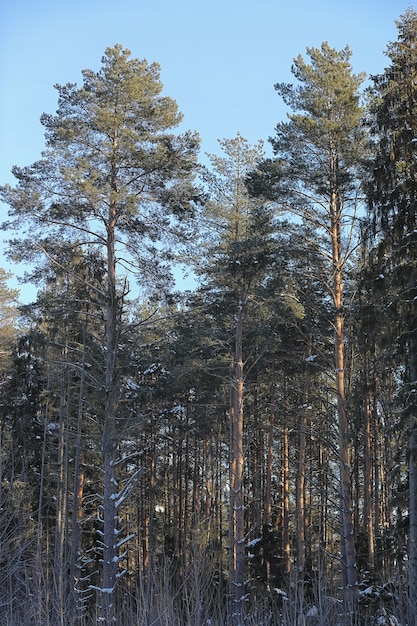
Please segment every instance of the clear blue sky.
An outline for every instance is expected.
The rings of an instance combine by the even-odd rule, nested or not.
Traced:
[[[37,160],[44,145],[43,132],[39,119],[43,112],[52,113],[56,110],[57,94],[52,85],[73,82],[81,84],[81,69],[99,69],[104,49],[117,43],[131,50],[133,57],[159,62],[165,94],[175,99],[184,115],[184,127],[198,131],[202,139],[202,152],[217,152],[217,139],[234,137],[238,131],[252,143],[273,135],[275,123],[285,118],[285,110],[273,88],[276,82],[291,82],[291,60],[299,54],[305,54],[306,47],[319,46],[324,40],[339,50],[348,44],[353,51],[352,62],[355,72],[381,73],[387,63],[384,52],[388,43],[397,39],[395,21],[413,2],[405,0],[251,0],[73,0],[3,0],[0,10],[0,56],[1,62],[0,105],[0,184],[14,181],[10,171],[13,165],[26,166]],[[0,253],[0,264],[18,274],[22,271],[7,265]],[[0,223],[7,217],[7,207],[0,205]],[[26,300],[25,287],[21,285],[22,299]]]

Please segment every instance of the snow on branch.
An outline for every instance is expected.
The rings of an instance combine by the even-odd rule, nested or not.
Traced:
[[[132,490],[134,483],[144,471],[143,468],[139,468],[129,479],[123,488],[119,493],[116,493],[111,496],[114,501],[115,499],[115,508],[117,509],[123,504],[126,499],[130,494]]]
[[[121,540],[116,544],[116,547],[119,548],[129,541],[133,539],[137,535],[134,533],[132,533],[130,534]]]

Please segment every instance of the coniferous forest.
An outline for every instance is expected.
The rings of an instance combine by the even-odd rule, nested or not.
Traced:
[[[4,227],[11,261],[27,263],[26,280],[37,287],[36,301],[22,305],[17,291],[8,287],[9,273],[0,269],[0,626],[316,626],[417,626],[417,12],[410,8],[397,20],[397,40],[387,43],[385,71],[376,77],[353,73],[349,46],[339,51],[325,42],[293,60],[293,83],[276,83],[276,96],[286,105],[287,117],[271,129],[268,154],[262,140],[253,146],[241,135],[219,141],[218,153],[201,155],[198,133],[185,131],[176,101],[162,92],[159,64],[133,58],[120,44],[105,50],[99,71],[83,70],[81,84],[57,85],[57,113],[41,115],[46,145],[35,164],[14,168],[15,186],[2,185],[0,196],[10,211]],[[177,275],[186,270],[193,279],[185,292]]]

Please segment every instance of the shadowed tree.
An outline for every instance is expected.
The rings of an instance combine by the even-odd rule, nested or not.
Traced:
[[[385,332],[379,330],[379,338],[388,342],[395,367],[395,377],[398,387],[397,397],[402,418],[408,420],[408,466],[409,500],[408,608],[410,625],[417,623],[417,419],[417,323],[416,310],[417,288],[417,265],[416,261],[417,239],[417,169],[416,165],[417,141],[417,13],[410,7],[397,22],[398,39],[388,45],[387,52],[390,64],[381,75],[373,77],[370,123],[370,129],[375,141],[375,152],[372,162],[367,188],[369,215],[369,227],[366,233],[369,238],[366,263],[375,288],[374,297],[380,306],[379,319],[383,316]]]
[[[245,353],[245,340],[250,319],[262,320],[262,296],[256,297],[271,265],[273,256],[273,225],[271,212],[263,202],[249,196],[245,184],[246,176],[263,157],[262,141],[252,147],[239,133],[235,138],[219,141],[223,152],[221,156],[209,155],[211,168],[203,168],[202,175],[208,194],[208,198],[203,218],[203,246],[207,250],[209,262],[204,258],[197,269],[205,279],[204,287],[222,319],[221,323],[226,334],[224,341],[230,348],[230,406],[229,410],[230,426],[229,452],[230,458],[229,547],[229,592],[231,599],[232,624],[241,624],[243,619],[245,596],[245,502],[244,469],[245,465],[244,432],[245,365],[249,357]]]

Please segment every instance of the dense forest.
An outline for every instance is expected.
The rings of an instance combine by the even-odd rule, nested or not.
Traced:
[[[398,40],[387,44],[385,72],[372,77],[352,72],[350,47],[338,51],[325,42],[293,60],[294,84],[276,83],[275,90],[289,112],[271,131],[269,157],[261,140],[253,146],[241,135],[219,141],[218,153],[201,156],[199,134],[182,130],[182,116],[174,99],[163,95],[159,64],[136,59],[120,45],[105,49],[100,71],[82,70],[82,84],[57,85],[57,113],[41,115],[46,147],[33,165],[13,168],[16,186],[2,185],[0,197],[8,206],[9,259],[28,264],[26,279],[38,288],[35,302],[21,305],[18,291],[8,287],[9,273],[0,269],[0,626],[152,626],[417,625],[417,13],[410,7],[397,21]],[[179,276],[186,270],[192,279],[184,291]]]

